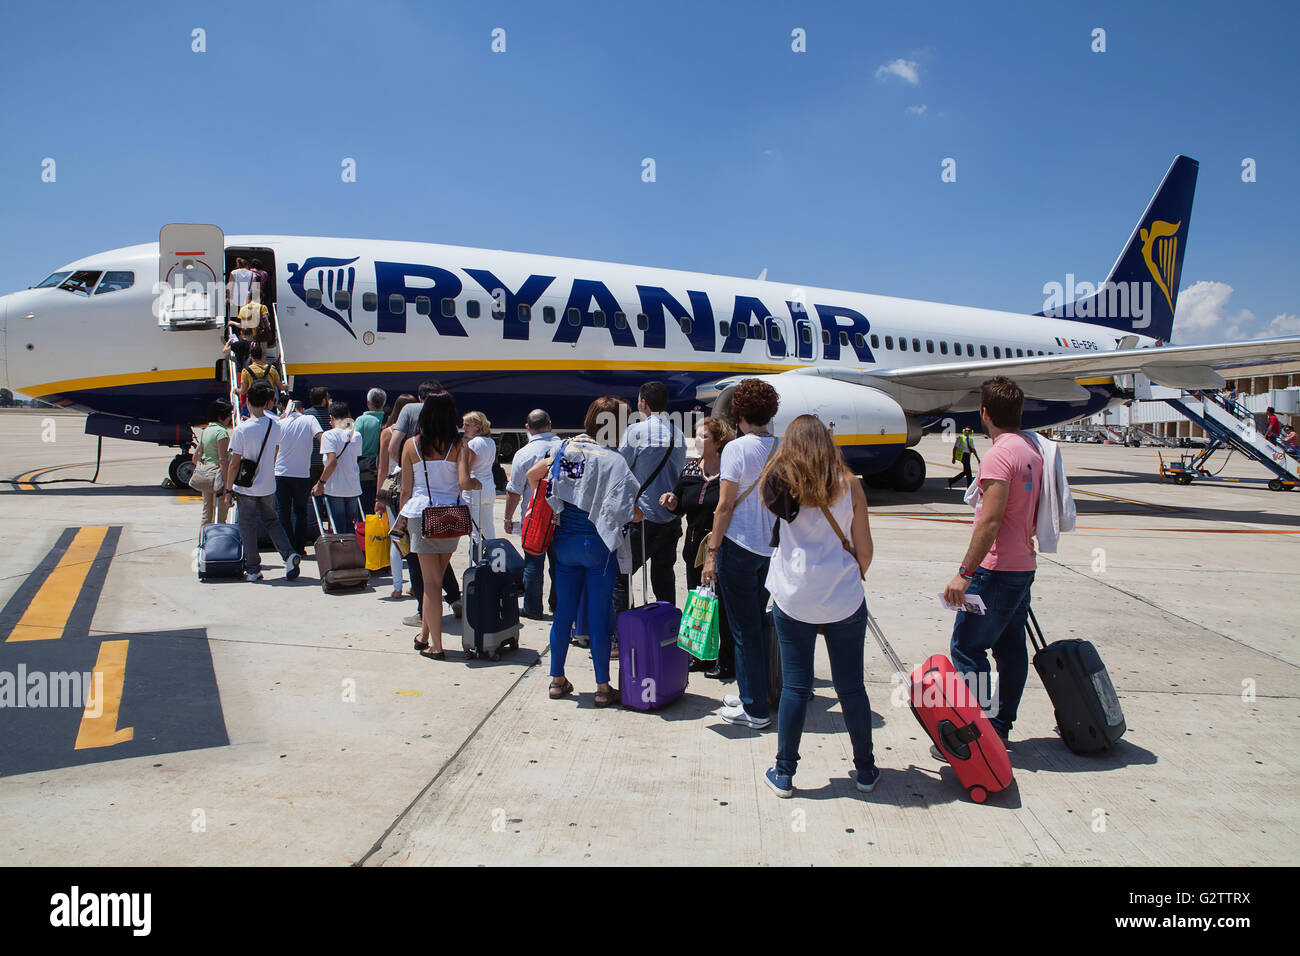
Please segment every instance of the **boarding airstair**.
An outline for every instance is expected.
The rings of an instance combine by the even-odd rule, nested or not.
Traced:
[[[1162,474],[1167,475],[1180,484],[1189,484],[1194,480],[1229,480],[1246,483],[1262,479],[1227,479],[1219,477],[1222,467],[1216,472],[1209,469],[1209,460],[1217,451],[1237,452],[1267,468],[1275,477],[1266,481],[1271,490],[1294,488],[1300,485],[1300,461],[1292,457],[1283,446],[1267,438],[1252,412],[1239,403],[1231,401],[1219,391],[1203,391],[1196,394],[1164,399],[1171,407],[1205,431],[1209,443],[1195,456],[1186,456],[1176,465],[1162,466]]]

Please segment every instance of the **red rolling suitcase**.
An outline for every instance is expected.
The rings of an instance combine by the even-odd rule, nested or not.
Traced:
[[[906,677],[911,710],[931,739],[947,758],[959,781],[974,803],[984,803],[990,794],[1003,791],[1012,783],[1013,775],[1007,750],[964,680],[946,655],[932,655]],[[868,627],[899,675],[909,674],[884,636],[873,616],[868,614]]]

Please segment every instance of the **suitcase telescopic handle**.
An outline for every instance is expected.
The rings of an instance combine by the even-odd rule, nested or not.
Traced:
[[[1027,629],[1031,644],[1036,652],[1044,650],[1046,646],[1046,642],[1042,630],[1036,617],[1033,612],[1032,608],[1028,608]]]
[[[310,495],[318,527],[324,535],[326,525],[321,519],[321,515],[319,507],[319,500],[325,496]],[[334,534],[338,533],[334,526],[332,514],[327,505],[326,512],[329,518],[328,526],[329,530],[328,533]]]
[[[868,610],[867,622],[868,628],[897,673],[906,677],[909,672],[903,664],[884,634],[873,615]]]

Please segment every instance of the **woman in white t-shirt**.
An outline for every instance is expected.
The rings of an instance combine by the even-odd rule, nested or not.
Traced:
[[[471,467],[471,475],[480,482],[481,488],[469,494],[471,512],[482,538],[487,539],[495,537],[493,519],[496,486],[491,468],[496,460],[497,448],[495,441],[490,437],[490,422],[482,412],[472,411],[463,415],[462,428],[474,457]]]
[[[862,581],[874,555],[865,496],[861,483],[850,473],[829,429],[814,415],[800,415],[787,427],[782,445],[763,472],[760,491],[763,502],[776,519],[776,542],[765,582],[773,600],[773,619],[780,649],[783,686],[777,715],[778,743],[776,764],[765,772],[766,781],[779,797],[791,796],[808,702],[812,692],[815,647],[818,630],[824,632],[833,682],[852,745],[858,791],[871,792],[879,779],[872,748],[870,708],[863,677],[863,653],[868,614]]]
[[[330,406],[331,429],[321,435],[320,450],[325,462],[319,481],[312,489],[312,495],[325,496],[335,533],[347,533],[352,530],[355,522],[363,520],[360,502],[361,490],[359,471],[359,455],[363,441],[362,436],[354,430],[349,407],[345,402],[333,402]]]

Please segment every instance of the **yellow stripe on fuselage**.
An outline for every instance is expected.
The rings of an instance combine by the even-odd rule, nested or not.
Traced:
[[[852,435],[833,434],[834,443],[838,445],[869,445],[900,444],[905,442],[907,437],[905,433],[900,434]]]
[[[18,386],[14,390],[33,398],[39,398],[49,394],[85,391],[96,389],[155,383],[213,379],[213,368],[190,368],[119,374],[67,380],[36,385]]]
[[[713,371],[732,374],[741,373],[770,374],[809,366],[800,365],[712,362],[588,360],[543,360],[520,359],[516,360],[481,360],[433,363],[427,361],[407,362],[294,364],[293,371],[295,375],[391,372],[458,371],[535,371],[558,370],[581,371],[669,371],[686,370]]]

